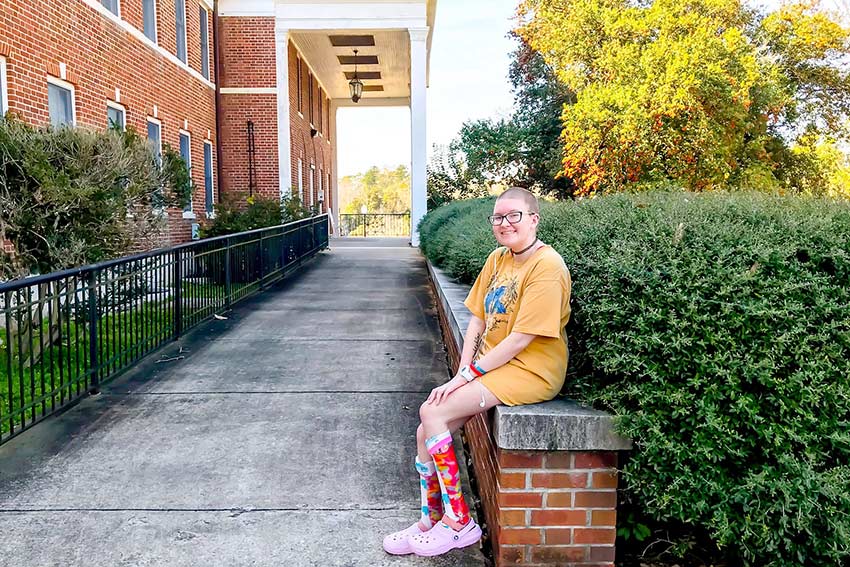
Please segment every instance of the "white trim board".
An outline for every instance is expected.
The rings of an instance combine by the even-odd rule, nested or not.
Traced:
[[[6,68],[7,64],[6,57],[0,56],[0,113],[4,113],[9,109],[7,74]]]
[[[220,94],[277,94],[277,87],[220,87]]]

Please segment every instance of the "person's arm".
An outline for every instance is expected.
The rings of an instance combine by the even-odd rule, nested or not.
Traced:
[[[538,335],[517,332],[513,331],[485,355],[475,361],[478,367],[487,372],[494,370],[504,365],[525,349],[534,339]]]
[[[468,326],[464,341],[464,346],[460,364],[453,378],[445,384],[433,390],[427,399],[427,403],[434,403],[438,405],[455,390],[468,383],[464,377],[460,375],[460,369],[472,363],[475,352],[475,346],[480,339],[485,327],[484,321],[473,316]],[[477,366],[487,372],[505,364],[529,345],[536,335],[512,332],[487,354],[475,361]]]
[[[485,322],[477,316],[473,315],[469,322],[464,339],[463,347],[458,368],[455,374],[463,367],[471,363],[476,353],[476,348],[480,342],[486,326]]]

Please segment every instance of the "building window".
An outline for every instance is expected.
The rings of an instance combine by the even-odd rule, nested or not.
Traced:
[[[312,207],[314,199],[313,195],[314,193],[315,175],[315,166],[311,164],[310,172],[309,185],[308,205]]]
[[[214,210],[213,205],[214,200],[213,171],[212,142],[204,140],[204,172],[205,194],[205,211],[207,216],[211,216]]]
[[[186,50],[186,15],[185,0],[175,0],[175,9],[176,43],[176,54],[178,58],[185,63],[187,62]]]
[[[114,128],[122,131],[126,129],[126,124],[125,111],[124,107],[111,101],[107,101],[107,128],[112,129]]]
[[[201,59],[201,69],[203,77],[209,80],[210,76],[209,46],[208,18],[209,18],[207,10],[202,6],[199,7],[200,25]]]
[[[326,137],[330,142],[330,123],[331,125],[330,116],[330,99],[327,99],[326,102]]]
[[[147,139],[150,147],[154,154],[156,164],[161,167],[162,163],[161,146],[161,123],[157,120],[152,118],[148,118],[147,125]]]
[[[50,119],[52,126],[57,127],[65,125],[72,126],[75,124],[74,93],[73,86],[69,83],[50,77],[48,80],[48,98]]]
[[[323,133],[323,94],[320,87],[318,93],[319,94],[318,99],[318,131]]]
[[[318,187],[317,200],[320,204],[324,200],[323,179],[324,178],[323,173],[320,167],[318,178]]]
[[[6,68],[6,59],[0,56],[0,117],[4,116],[8,109],[7,79]]]
[[[302,204],[304,203],[303,186],[303,163],[300,158],[298,161],[298,171],[297,169],[298,177],[298,197]]]
[[[308,95],[309,113],[308,113],[311,126],[314,122],[314,113],[313,109],[314,103],[314,97],[313,93],[314,89],[314,82],[312,73],[308,73]]]
[[[299,113],[303,113],[303,94],[302,79],[303,81],[302,72],[302,63],[300,57],[296,57],[297,77],[297,85],[296,89],[297,95],[297,108]]]
[[[185,131],[179,131],[179,149],[180,155],[186,165],[189,172],[190,180],[190,186],[191,184],[192,167],[191,156],[191,138],[189,133]],[[189,202],[184,207],[183,211],[187,213],[192,213],[192,200],[190,196]]]
[[[114,14],[120,17],[119,4],[119,0],[101,0],[101,4]]]
[[[143,31],[145,36],[155,43],[157,42],[156,15],[156,0],[142,0],[143,8]]]

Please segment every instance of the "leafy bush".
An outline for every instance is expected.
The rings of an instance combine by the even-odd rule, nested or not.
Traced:
[[[706,529],[733,561],[748,565],[799,566],[847,564],[850,559],[850,202],[815,198],[778,196],[758,193],[716,193],[653,192],[614,195],[573,203],[550,204],[543,209],[539,236],[563,254],[574,279],[570,369],[565,390],[571,396],[616,414],[619,431],[635,440],[635,448],[623,473],[629,492],[639,507],[658,521],[682,523]],[[469,282],[495,244],[484,219],[492,204],[480,201],[455,203],[430,213],[421,223],[425,254],[454,274]]]
[[[296,196],[280,199],[257,197],[249,197],[243,201],[239,196],[226,195],[221,203],[215,205],[215,217],[201,228],[201,236],[205,238],[230,234],[279,225],[309,217],[313,215],[313,211],[301,204],[300,199]]]
[[[0,277],[16,277],[32,271],[47,272],[118,257],[160,235],[166,223],[161,207],[182,207],[192,195],[188,171],[179,154],[164,144],[161,167],[157,166],[156,159],[148,144],[131,127],[124,131],[92,131],[80,128],[34,128],[10,116],[0,122],[0,236],[14,241],[19,263],[0,253]]]

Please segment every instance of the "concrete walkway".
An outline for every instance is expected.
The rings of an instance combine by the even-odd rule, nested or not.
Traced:
[[[403,240],[337,240],[300,273],[238,307],[223,321],[214,321],[155,355],[93,397],[0,447],[0,564],[28,566],[310,566],[473,566],[486,564],[476,546],[435,559],[387,556],[381,548],[382,535],[410,524],[418,515],[418,486],[413,464],[418,406],[431,388],[447,380],[447,370],[423,258]],[[186,359],[158,364],[155,360],[177,355],[181,347]]]

